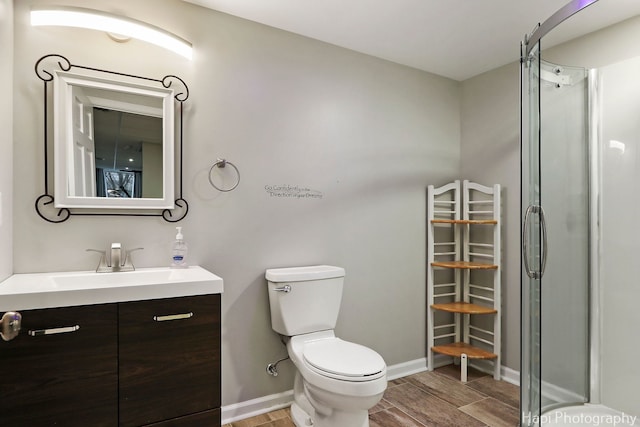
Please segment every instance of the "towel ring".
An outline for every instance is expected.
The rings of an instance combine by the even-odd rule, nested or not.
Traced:
[[[211,166],[208,176],[209,181],[212,186],[216,189],[222,192],[228,192],[233,190],[239,185],[240,181],[240,173],[237,167],[232,163],[223,159],[218,158],[216,162]],[[236,172],[237,176],[237,180],[235,184],[231,187],[227,189],[221,188],[215,185],[212,179],[211,175],[215,167],[217,167],[221,169],[226,167],[227,165],[231,166]]]

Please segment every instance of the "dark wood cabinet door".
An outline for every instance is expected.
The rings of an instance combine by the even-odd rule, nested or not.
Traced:
[[[180,417],[220,407],[220,294],[212,295],[119,303],[119,426],[140,426]]]
[[[112,427],[117,425],[117,304],[43,309],[22,311],[22,330],[16,338],[8,342],[0,341],[0,425],[21,427],[52,426],[107,426]]]

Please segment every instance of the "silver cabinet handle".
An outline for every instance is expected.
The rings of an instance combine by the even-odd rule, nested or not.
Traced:
[[[67,333],[78,331],[81,327],[78,325],[73,325],[75,326],[44,329],[36,330],[29,330],[27,335],[34,337],[36,336],[49,335]]]
[[[1,319],[0,336],[5,341],[9,341],[13,339],[18,335],[21,328],[21,321],[22,317],[19,312],[7,312],[3,314]]]
[[[538,279],[542,278],[546,267],[547,253],[547,238],[545,217],[543,208],[538,205],[530,205],[526,210],[522,235],[522,244],[523,260],[526,274],[533,279]],[[541,230],[541,242],[542,246],[541,255],[540,270],[538,271],[530,268],[529,263],[529,241],[528,237],[529,233],[529,225],[532,214],[539,214]]]
[[[283,292],[288,293],[292,290],[290,285],[284,285],[284,286],[277,288],[272,289],[277,292]]]
[[[190,318],[194,316],[194,312],[188,312],[190,313],[186,313],[169,315],[153,316],[153,320],[158,322],[167,321],[186,319]]]

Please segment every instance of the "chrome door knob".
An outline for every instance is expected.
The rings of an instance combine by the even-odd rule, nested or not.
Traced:
[[[0,337],[5,341],[9,341],[13,339],[18,335],[21,328],[21,323],[22,315],[18,312],[5,312],[2,317],[0,323]]]

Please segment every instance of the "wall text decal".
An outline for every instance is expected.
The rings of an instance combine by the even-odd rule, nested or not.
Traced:
[[[270,197],[299,199],[322,199],[324,195],[321,191],[308,188],[304,186],[284,184],[286,185],[266,185],[265,188]]]

